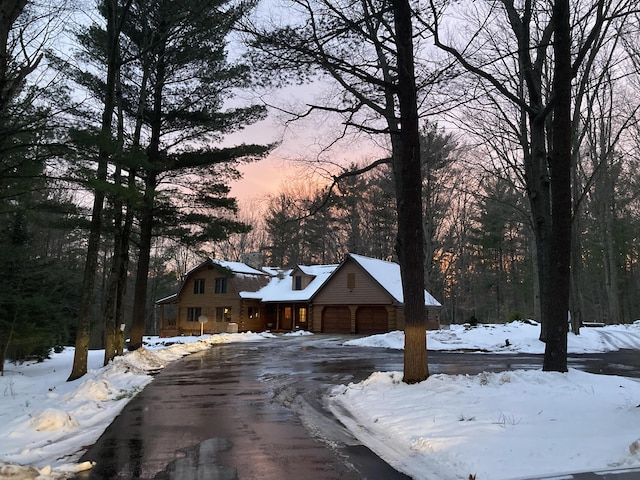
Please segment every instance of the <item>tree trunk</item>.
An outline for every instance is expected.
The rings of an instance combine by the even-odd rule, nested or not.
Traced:
[[[531,132],[530,153],[525,152],[525,170],[527,177],[527,195],[530,205],[534,235],[534,244],[535,252],[533,256],[535,260],[534,273],[537,277],[538,297],[541,327],[540,340],[545,341],[547,334],[547,324],[545,316],[546,307],[550,294],[549,283],[549,262],[551,218],[549,176],[544,121],[534,114],[531,118]]]
[[[165,79],[165,50],[163,42],[167,38],[159,40],[155,80],[153,87],[153,110],[150,123],[151,129],[151,135],[149,145],[147,149],[147,158],[149,165],[145,179],[145,191],[140,214],[140,228],[139,253],[135,284],[133,314],[129,350],[136,350],[142,346],[142,339],[145,330],[146,316],[147,291],[153,229],[154,206],[157,183],[157,173],[153,168],[160,160],[160,138],[162,126],[163,91]]]
[[[569,18],[569,0],[555,0],[553,15],[555,37],[553,46],[555,61],[555,69],[553,83],[553,130],[551,164],[551,186],[553,221],[551,233],[550,268],[549,288],[552,293],[546,305],[546,316],[549,320],[544,356],[543,371],[567,372],[567,340],[570,285],[571,231],[571,148],[572,144],[571,113],[571,85],[573,73],[571,63],[571,42]]]
[[[424,239],[422,207],[422,192],[419,130],[412,36],[411,9],[407,0],[393,0],[394,18],[396,38],[398,73],[397,93],[400,113],[400,132],[395,132],[397,148],[393,156],[394,177],[396,185],[398,222],[397,249],[401,271],[404,300],[405,325],[404,376],[402,380],[406,383],[416,383],[427,379],[429,375],[426,345],[426,330],[424,280]]]
[[[107,181],[107,171],[109,155],[104,149],[100,149],[96,177],[97,185],[94,192],[94,199],[83,279],[83,283],[78,315],[78,319],[74,358],[72,371],[67,381],[71,381],[81,377],[87,372],[87,362],[95,280],[103,219],[102,220],[105,195],[104,186]],[[107,14],[108,23],[107,27],[108,55],[107,76],[101,127],[101,134],[106,138],[110,138],[113,115],[115,104],[115,88],[118,69],[118,58],[117,49],[112,46],[118,42],[115,21],[116,15],[115,2],[105,2],[109,10]]]
[[[103,365],[107,365],[116,355],[116,316],[115,309],[118,285],[118,275],[120,268],[122,241],[121,242],[122,204],[113,206],[115,210],[114,227],[115,234],[114,243],[114,248],[111,267],[107,283],[107,289],[104,312],[104,328],[105,326],[104,339],[105,348]]]
[[[145,331],[148,276],[150,263],[153,223],[153,199],[155,191],[155,173],[148,172],[146,183],[147,187],[145,192],[144,205],[140,213],[140,227],[139,252],[134,291],[134,300],[132,325],[129,338],[130,338],[128,349],[132,351],[142,347],[143,336]]]
[[[97,187],[94,193],[94,200],[89,238],[87,246],[87,252],[84,270],[81,296],[77,322],[77,329],[73,364],[71,374],[66,381],[73,381],[87,373],[88,348],[90,337],[90,326],[92,313],[95,279],[102,227],[102,214],[105,194],[101,187]],[[107,170],[107,155],[101,156],[96,177],[98,181],[106,182]]]
[[[597,197],[600,201],[599,216],[601,230],[603,234],[603,262],[605,282],[605,292],[607,300],[607,314],[606,323],[611,324],[620,324],[620,309],[618,293],[619,282],[618,275],[618,263],[617,252],[615,247],[614,224],[615,213],[614,186],[615,181],[612,176],[612,167],[609,155],[603,154],[601,172],[600,171],[601,181],[596,181],[595,186],[599,191]],[[601,139],[601,152],[607,152],[608,146],[602,144],[605,139]]]

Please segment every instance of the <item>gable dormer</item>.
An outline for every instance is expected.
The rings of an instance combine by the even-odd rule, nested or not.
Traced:
[[[294,268],[290,274],[292,283],[291,284],[291,290],[296,291],[304,290],[317,276],[307,271],[304,266],[298,266]]]

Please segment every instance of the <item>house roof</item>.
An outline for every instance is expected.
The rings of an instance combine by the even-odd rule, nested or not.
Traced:
[[[186,273],[185,277],[188,277],[191,273],[208,264],[215,265],[225,268],[236,274],[261,275],[266,275],[265,272],[255,269],[241,262],[228,261],[222,260],[212,259],[208,259],[203,262]]]
[[[190,270],[185,274],[184,279],[177,294],[179,296],[191,275],[205,267],[213,266],[224,270],[225,269],[232,273],[232,280],[237,290],[259,290],[268,280],[270,276],[264,272],[253,268],[241,262],[226,261],[209,258]]]
[[[179,294],[175,293],[168,296],[164,297],[160,299],[155,302],[157,304],[164,304],[177,303],[178,299],[178,295]]]
[[[399,303],[404,303],[400,271],[400,267],[397,263],[380,260],[355,254],[348,254],[340,265],[300,265],[293,269],[264,268],[262,272],[243,263],[209,259],[187,272],[185,280],[194,272],[208,265],[213,265],[227,269],[233,274],[232,278],[241,298],[260,300],[264,302],[306,302],[311,301],[318,291],[324,286],[334,273],[338,270],[350,259],[357,263],[364,271]],[[297,271],[312,278],[308,285],[303,289],[294,291],[292,277]],[[430,293],[425,290],[425,305],[430,306],[442,306]],[[160,300],[156,303],[169,303],[176,300],[177,294]]]
[[[241,292],[240,295],[244,298],[253,298],[260,299],[264,302],[286,302],[309,301],[326,281],[339,265],[316,265],[314,266],[297,266],[296,269],[279,270],[278,272],[265,287],[256,292]],[[294,290],[291,276],[298,268],[306,275],[314,277],[308,285],[303,290]]]
[[[397,263],[372,258],[354,254],[347,254],[347,258],[351,258],[359,265],[399,303],[404,303],[400,267]],[[429,292],[425,290],[425,305],[430,306],[442,306]]]

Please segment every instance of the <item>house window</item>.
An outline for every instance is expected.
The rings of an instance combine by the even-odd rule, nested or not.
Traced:
[[[306,323],[307,321],[307,311],[306,307],[300,307],[298,313],[298,322],[301,323]]]
[[[200,320],[198,320],[201,314],[201,307],[188,307],[187,310],[187,321],[190,322],[197,322]]]
[[[302,290],[302,276],[298,275],[297,274],[294,278],[294,290]]]
[[[205,292],[205,279],[201,278],[198,278],[194,280],[194,288],[193,293],[196,294],[204,294]]]
[[[229,321],[229,314],[231,307],[216,307],[215,312],[215,316],[216,322],[224,322]]]
[[[260,314],[259,309],[258,307],[248,307],[248,318],[250,319],[259,318]]]
[[[350,291],[354,289],[356,281],[355,283],[356,278],[355,277],[355,273],[347,273],[347,287]]]
[[[221,277],[215,279],[215,293],[218,294],[223,294],[227,292],[227,278]]]

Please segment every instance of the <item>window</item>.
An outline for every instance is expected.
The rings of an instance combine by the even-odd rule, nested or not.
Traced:
[[[201,307],[188,307],[187,310],[187,321],[190,322],[199,322],[198,318],[200,317],[201,313]]]
[[[222,294],[227,292],[227,278],[221,277],[215,279],[215,293],[218,294]]]
[[[347,273],[347,287],[351,292],[355,287],[355,273]]]
[[[307,321],[307,311],[306,307],[300,307],[298,313],[298,322],[301,323],[306,323]]]
[[[215,313],[216,322],[224,322],[229,321],[229,319],[230,311],[231,307],[216,307],[215,312]]]
[[[250,319],[259,318],[260,314],[259,309],[258,307],[248,307],[248,318]]]
[[[201,278],[198,278],[194,280],[194,288],[193,293],[196,294],[204,294],[205,292],[205,279]]]
[[[302,276],[298,275],[297,274],[294,278],[294,290],[302,290]]]

